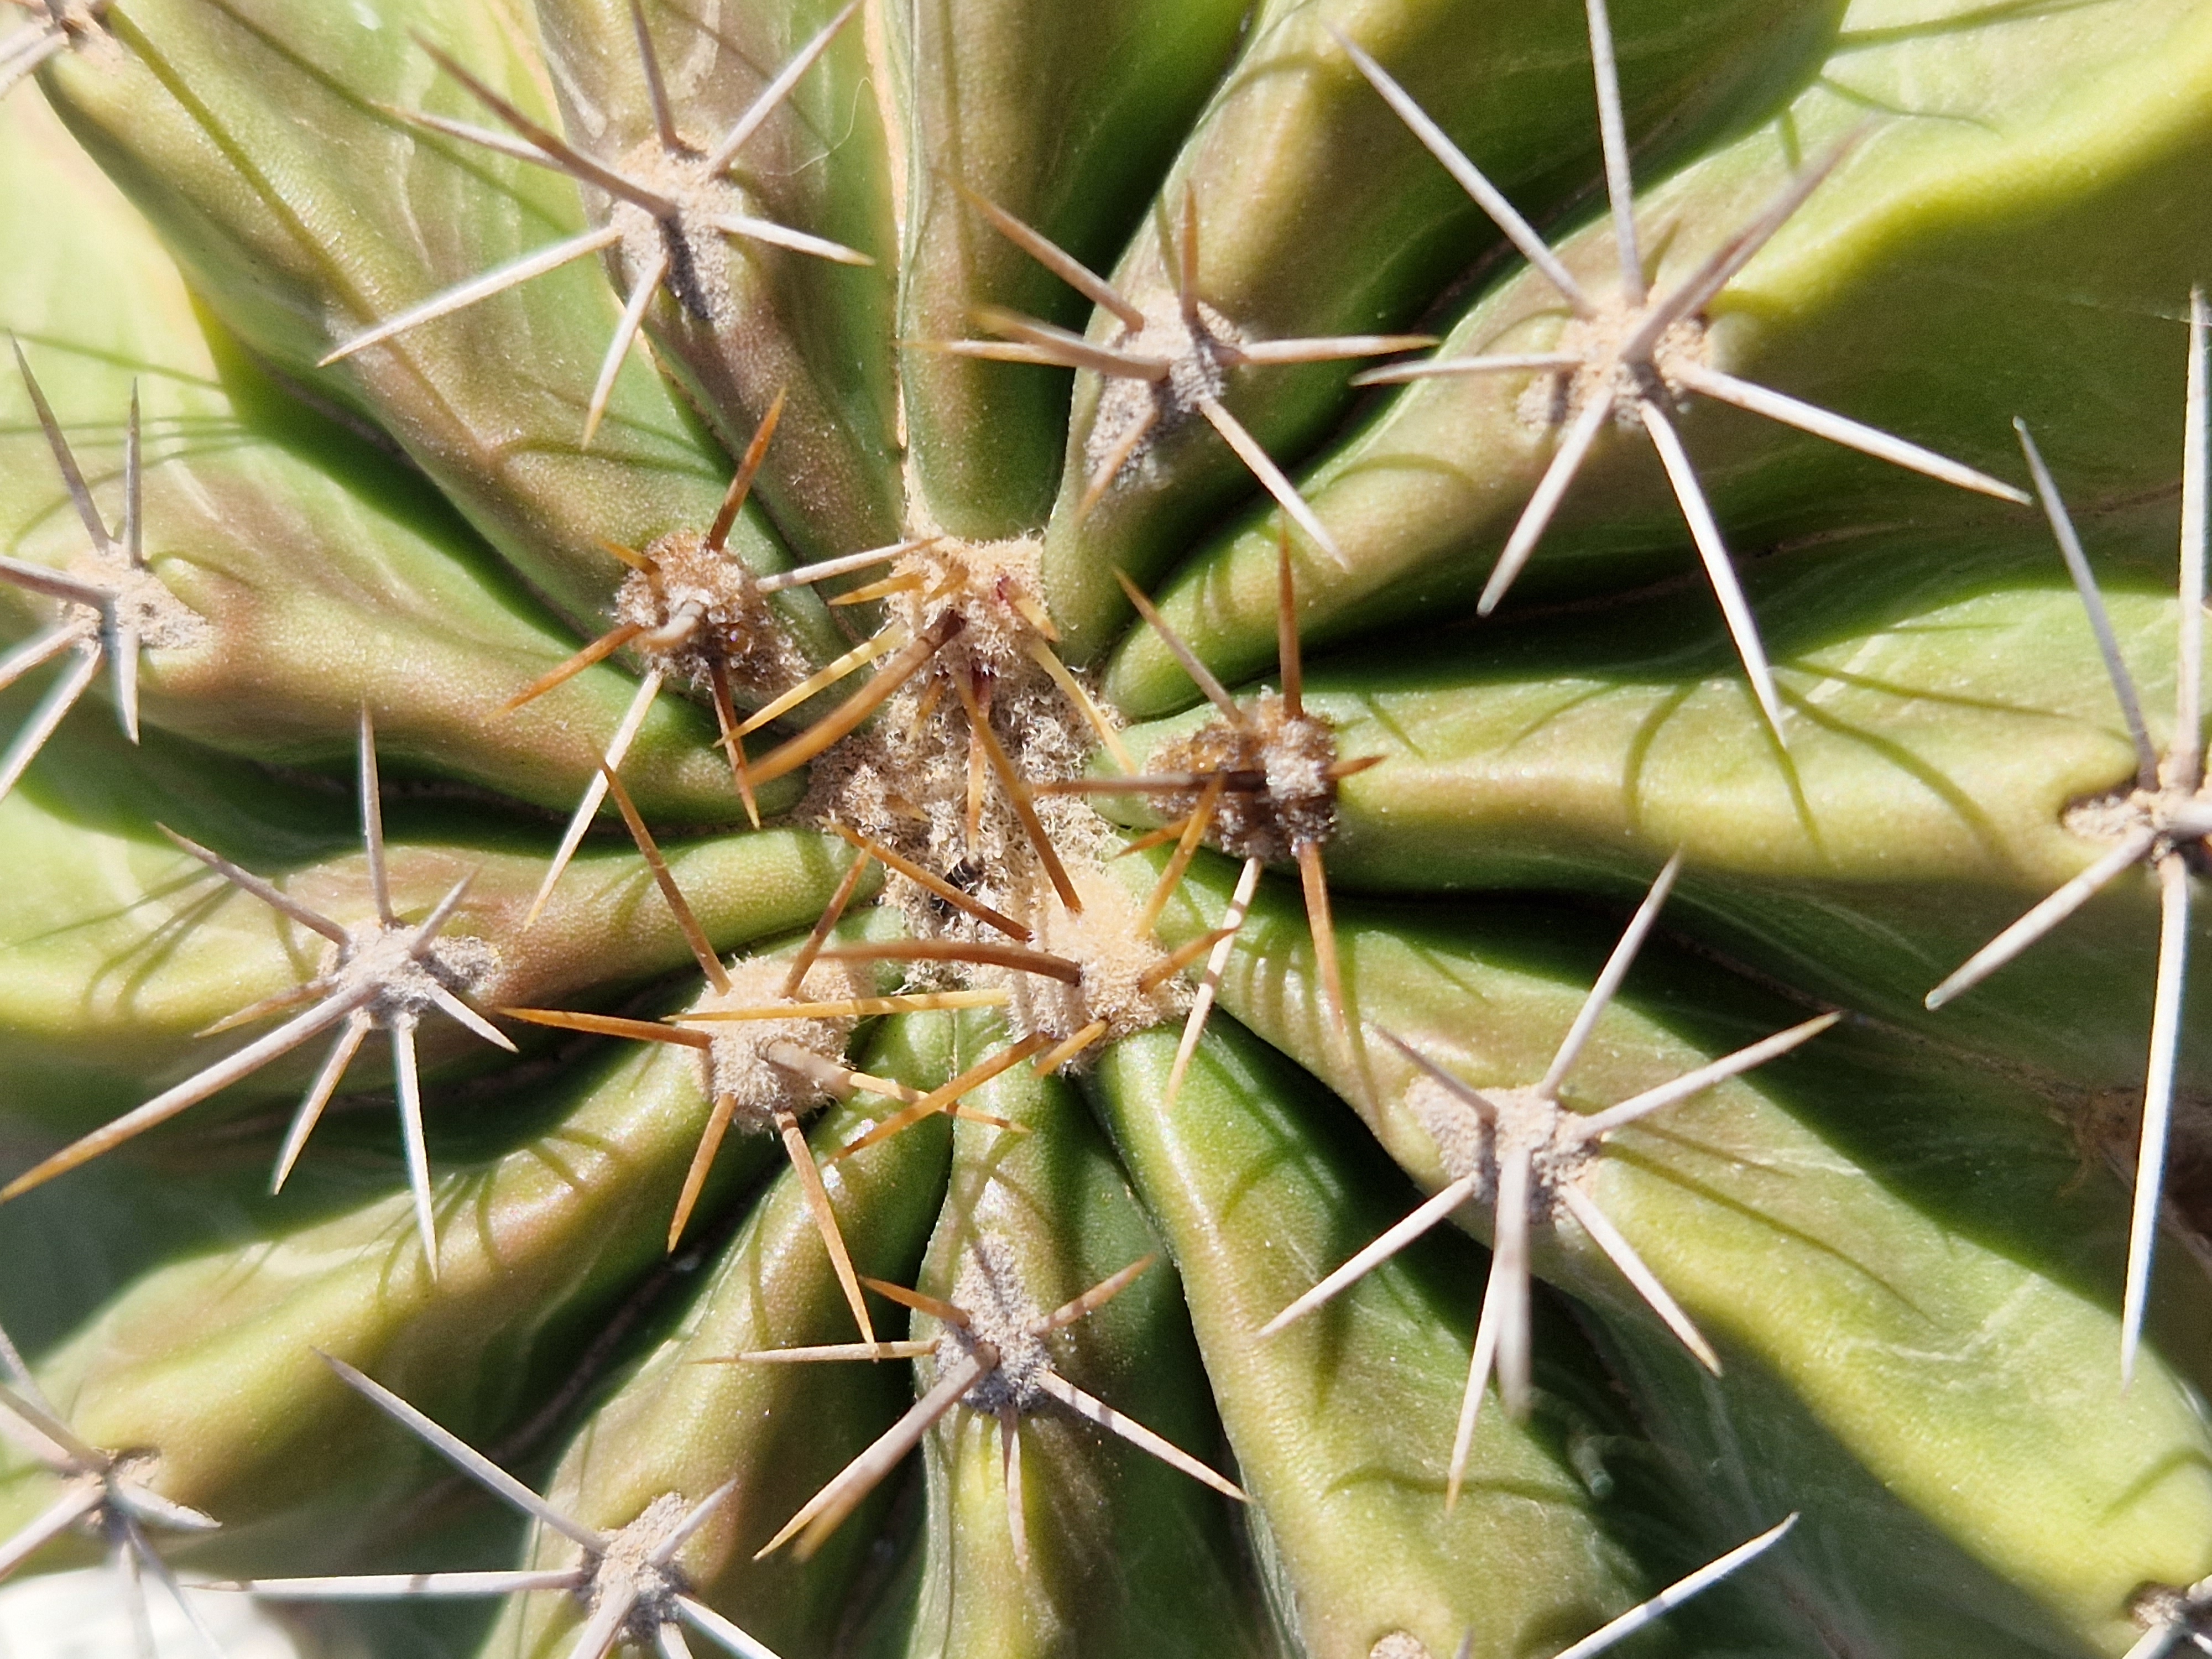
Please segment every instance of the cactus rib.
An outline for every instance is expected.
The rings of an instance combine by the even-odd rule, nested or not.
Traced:
[[[2206,1643],[2212,1568],[2212,1065],[2184,1040],[2212,995],[2185,975],[2211,836],[2203,637],[2211,489],[2211,15],[2196,0],[1990,8],[1950,0],[1,0],[0,319],[15,344],[0,458],[0,1578],[84,1560],[305,1607],[301,1639],[458,1659],[686,1659],[699,1639],[755,1659],[1589,1659],[1613,1651],[2152,1659]]]

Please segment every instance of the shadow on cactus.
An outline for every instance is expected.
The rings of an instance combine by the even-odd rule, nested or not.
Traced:
[[[2212,1207],[2210,988],[2185,980],[2203,852],[2202,691],[2212,19],[2190,0],[1984,9],[1960,0],[1109,0],[1077,14],[1044,0],[21,0],[1,58],[0,307],[20,370],[0,422],[0,1577],[81,1565],[265,1605],[307,1654],[1171,1655],[1587,1659],[1605,1650],[2150,1658],[2212,1638]]]

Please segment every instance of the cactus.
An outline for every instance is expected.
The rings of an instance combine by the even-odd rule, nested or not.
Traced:
[[[2203,777],[2212,16],[2192,0],[1984,5],[1977,0],[21,0],[0,53],[0,322],[15,343],[0,436],[0,1579],[109,1559],[131,1587],[115,1639],[149,1653],[162,1596],[201,1630],[250,1603],[311,1654],[1495,1656],[1660,1650],[2152,1658],[2212,1641],[2212,1304],[2195,893],[2212,826]]]

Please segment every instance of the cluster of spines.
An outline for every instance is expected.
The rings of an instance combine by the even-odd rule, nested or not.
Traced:
[[[1678,338],[1841,160],[1841,149],[1789,189],[1697,270],[1664,295],[1646,282],[1604,0],[1587,0],[1614,240],[1620,257],[1620,296],[1609,307],[1591,297],[1533,229],[1392,78],[1353,42],[1337,37],[1360,72],[1559,292],[1575,316],[1560,350],[1395,364],[1357,377],[1377,386],[1453,374],[1529,374],[1558,377],[1570,418],[1477,607],[1486,616],[1504,598],[1607,420],[1640,425],[1671,483],[1749,680],[1777,743],[1785,744],[1784,704],[1723,541],[1668,410],[1693,393],[1738,406],[1941,480],[2009,501],[2026,492],[1875,428],[1723,374]],[[1372,1031],[1474,1115],[1487,1151],[1431,1200],[1282,1312],[1269,1335],[1350,1284],[1471,1198],[1486,1195],[1497,1217],[1497,1246],[1451,1462],[1449,1496],[1458,1495],[1474,1421],[1493,1366],[1509,1410],[1525,1410],[1528,1230],[1552,1214],[1571,1216],[1707,1367],[1719,1358],[1570,1172],[1539,1192],[1538,1164],[1765,1060],[1827,1029],[1829,1013],[1590,1116],[1560,1109],[1557,1090],[1626,973],[1677,870],[1663,870],[1533,1090],[1480,1091],[1386,1030]],[[1931,1008],[1993,973],[2121,873],[2139,862],[2157,870],[2163,902],[2150,1062],[2123,1323],[2123,1376],[2131,1373],[2143,1319],[2179,1043],[2192,861],[2201,856],[2212,819],[2204,795],[2199,677],[2206,524],[2206,335],[2202,295],[2191,297],[2179,690],[2173,743],[2159,757],[2071,523],[2024,425],[2020,434],[2039,497],[2079,587],[2141,762],[2129,829],[2105,857],[2024,916],[1927,997]],[[74,1166],[204,1098],[333,1024],[342,1033],[291,1128],[272,1184],[280,1187],[367,1032],[390,1031],[410,1182],[428,1268],[438,1261],[416,1082],[411,1027],[429,1006],[511,1048],[451,970],[441,979],[432,949],[467,884],[451,890],[420,923],[394,915],[385,871],[372,731],[362,718],[362,810],[374,921],[350,930],[181,836],[171,836],[232,884],[325,936],[334,965],[307,986],[242,1011],[218,1030],[310,1001],[281,1027],[0,1188],[1,1200]],[[1384,356],[1436,343],[1419,335],[1244,342],[1203,305],[1197,283],[1197,204],[1188,195],[1178,246],[1181,356],[1143,349],[1152,319],[1110,284],[995,204],[968,193],[979,215],[1122,324],[1124,337],[1103,343],[981,307],[975,319],[994,339],[906,343],[963,356],[1090,370],[1152,397],[1096,461],[1079,510],[1087,513],[1179,418],[1202,416],[1273,498],[1283,514],[1281,698],[1293,720],[1303,707],[1288,537],[1292,525],[1341,563],[1344,556],[1294,483],[1222,403],[1216,383],[1226,368]],[[857,857],[782,985],[782,1003],[695,1011],[658,1024],[599,1015],[502,1008],[525,1021],[712,1050],[700,1026],[753,1019],[856,1019],[994,1005],[1006,994],[985,988],[807,1000],[807,971],[817,962],[992,967],[1073,982],[1082,964],[1032,947],[1030,929],[883,844],[835,823]],[[586,1595],[591,1612],[574,1652],[595,1659],[627,1637],[684,1652],[682,1624],[751,1656],[767,1652],[683,1590],[674,1553],[729,1489],[686,1510],[649,1557],[654,1583],[599,1583],[610,1540],[553,1510],[429,1419],[333,1359],[343,1380],[488,1486],[568,1537],[585,1565],[549,1571],[243,1585],[266,1595],[502,1594],[542,1589]],[[977,1314],[915,1290],[859,1279],[793,1112],[773,1124],[795,1165],[864,1340],[859,1345],[732,1355],[734,1360],[940,1358],[939,1381],[769,1543],[817,1542],[956,1404],[973,1404],[1000,1364],[999,1349],[973,1334]],[[1174,842],[1166,873],[1140,915],[1146,934],[1158,921],[1228,796],[1266,792],[1249,769],[1137,775],[1112,725],[1052,648],[1050,620],[1033,609],[1031,653],[1098,733],[1125,775],[1026,780],[965,674],[946,676],[972,733],[970,778],[995,777],[1058,896],[1072,913],[1082,904],[1033,803],[1054,793],[1151,794],[1187,809],[1131,850]],[[708,653],[709,691],[746,817],[757,826],[758,786],[800,768],[855,730],[921,672],[959,628],[954,613],[927,631],[891,625],[740,720],[725,664]],[[121,1459],[79,1442],[41,1396],[10,1345],[0,1344],[15,1389],[0,1389],[0,1422],[75,1485],[56,1508],[0,1548],[0,1575],[64,1528],[87,1521],[166,1579],[145,1523],[214,1523],[129,1484]],[[413,112],[427,129],[562,172],[646,214],[670,246],[632,278],[586,416],[588,447],[648,304],[662,287],[696,309],[681,281],[682,204],[570,146],[423,42],[440,64],[517,136]],[[696,643],[703,617],[678,604],[653,623],[622,623],[516,696],[517,706],[626,647],[647,653],[647,668],[529,913],[532,921],[610,795],[712,986],[733,988],[617,774],[646,711],[669,677],[651,658]],[[0,793],[11,785],[104,664],[126,731],[135,739],[140,642],[97,585],[0,561],[0,576],[68,607],[56,627],[0,661],[0,684],[57,656],[77,658],[0,764]],[[1042,1073],[1072,1062],[1109,1031],[1103,1018],[1058,1038],[1036,1031],[930,1091],[872,1076],[799,1050],[788,1066],[825,1091],[879,1094],[902,1106],[837,1155],[847,1156],[935,1112],[1018,1127],[972,1111],[963,1096],[1025,1060]],[[1007,938],[830,945],[872,861]],[[850,3],[789,62],[709,154],[692,150],[678,133],[638,0],[630,8],[662,149],[720,173],[852,17]],[[101,519],[19,346],[20,370],[94,550],[142,573],[145,567],[136,400],[132,400],[124,482],[128,506],[119,535]],[[573,260],[606,252],[623,234],[613,222],[433,297],[342,343],[326,363]],[[1171,1100],[1193,1054],[1265,860],[1248,855],[1223,923],[1153,967],[1160,980],[1208,957],[1168,1085]],[[96,27],[100,7],[79,0],[18,0],[33,21],[0,42],[1,88]],[[1348,1041],[1350,1019],[1328,908],[1320,836],[1293,840],[1331,1022]],[[1234,1484],[1046,1369],[1040,1386],[1056,1401],[1234,1498]],[[1757,1555],[1791,1522],[1756,1537],[1567,1650],[1585,1659]],[[860,693],[755,763],[743,739],[873,662]],[[743,580],[753,595],[845,577],[922,549],[933,537]],[[1238,704],[1124,578],[1132,601],[1236,734],[1249,735],[1250,711]],[[2203,1586],[2173,1594],[2130,1658],[2150,1659],[2181,1640],[2202,1643]],[[943,1323],[927,1343],[877,1340],[860,1292],[866,1286]],[[763,420],[704,547],[720,555],[776,427],[781,398]],[[722,234],[860,263],[866,256],[747,214],[715,220]],[[683,1233],[733,1108],[718,1097],[669,1235]],[[1130,1266],[1051,1314],[1024,1316],[1038,1339],[1103,1304],[1150,1260]],[[1550,1146],[1509,1134],[1504,1093],[1549,1109]],[[1017,1551],[1024,1559],[1014,1412],[1000,1415]],[[883,599],[926,585],[900,574],[841,596],[843,603]],[[652,553],[609,546],[662,599]],[[373,974],[346,972],[374,945],[394,964]],[[1333,763],[1331,785],[1370,762]]]

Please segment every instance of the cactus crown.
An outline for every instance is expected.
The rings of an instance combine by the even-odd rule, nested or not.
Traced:
[[[0,1333],[0,1578],[87,1535],[177,1592],[170,1555],[261,1603],[454,1604],[440,1651],[783,1655],[1158,1653],[1586,1659],[1638,1633],[1737,1651],[2162,1655],[2203,1636],[2212,1561],[2211,1290],[2161,1230],[2203,1254],[2202,1094],[2185,966],[2212,823],[2203,758],[2209,316],[2201,194],[2212,25],[2188,0],[2051,8],[1797,3],[951,0],[535,0],[529,11],[427,0],[24,0],[1,58],[0,220],[64,252],[0,289],[29,419],[0,433],[0,592],[18,626],[0,680],[49,675],[0,763],[0,848],[31,874],[0,907],[0,1262],[52,1235],[101,1267],[0,1276],[37,1373]],[[532,1527],[456,1526],[393,1425]],[[2183,363],[2178,586],[2162,442]],[[352,1127],[388,1051],[397,1149]],[[105,678],[122,738],[70,709]],[[349,750],[358,849],[334,812]]]

